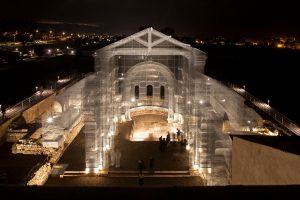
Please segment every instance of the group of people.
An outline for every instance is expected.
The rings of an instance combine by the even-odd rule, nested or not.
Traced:
[[[187,144],[187,140],[188,139],[184,138],[184,136],[181,131],[177,128],[177,138],[178,142],[182,145],[180,146],[186,146]]]
[[[170,142],[171,141],[171,137],[169,132],[168,131],[166,138],[163,138],[161,135],[159,138],[159,148],[161,152],[163,152],[167,149],[166,148]],[[184,138],[184,136],[181,131],[177,128],[177,133],[176,131],[177,136],[177,140],[181,145],[182,146],[186,146],[187,144],[187,139]]]
[[[169,131],[166,137],[167,138],[162,138],[162,136],[159,137],[159,148],[161,152],[164,152],[165,151],[167,146],[170,142],[171,138],[170,139],[170,134]]]

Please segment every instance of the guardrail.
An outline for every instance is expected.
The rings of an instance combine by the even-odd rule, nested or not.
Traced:
[[[0,120],[0,124],[16,115],[17,114],[25,110],[33,105],[49,96],[63,87],[67,86],[68,84],[72,84],[76,81],[81,79],[84,78],[90,74],[89,72],[88,74],[72,75],[58,80],[55,84],[50,86],[46,89],[40,90],[41,91],[36,91],[33,95],[23,100],[12,106],[7,107],[5,111],[5,115],[3,118],[3,114],[1,111]]]
[[[269,116],[284,127],[285,127],[292,132],[297,135],[300,136],[300,130],[299,125],[282,114],[270,106],[269,103],[266,103],[262,101],[255,97],[245,90],[245,89],[233,84],[227,84],[229,87],[249,101],[258,108],[262,111],[269,115]]]
[[[12,117],[18,113],[33,105],[43,99],[54,93],[54,91],[50,89],[45,89],[47,90],[39,91],[35,92],[33,95],[12,106],[6,108],[5,114],[4,118],[2,111],[1,113],[2,119],[1,117],[0,123]]]

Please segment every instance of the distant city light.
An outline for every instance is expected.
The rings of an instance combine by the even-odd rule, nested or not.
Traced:
[[[284,48],[284,44],[280,44],[282,43],[278,44],[275,46],[278,48]]]

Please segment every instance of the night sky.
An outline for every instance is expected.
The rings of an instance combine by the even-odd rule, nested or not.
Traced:
[[[244,36],[257,37],[274,35],[283,36],[295,36],[300,39],[300,10],[297,4],[297,0],[286,0],[279,3],[273,0],[185,0],[181,1],[171,0],[151,0],[147,1],[137,0],[42,0],[38,1],[34,0],[1,0],[1,6],[0,19],[12,17],[29,20],[38,21],[49,21],[90,24],[98,26],[100,31],[114,34],[119,33],[130,34],[136,32],[141,25],[151,25],[158,30],[165,27],[171,27],[175,29],[176,33],[180,35],[197,36],[222,35],[225,36]]]

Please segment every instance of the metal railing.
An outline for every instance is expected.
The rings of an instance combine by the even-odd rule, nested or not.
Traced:
[[[282,114],[270,106],[269,104],[262,101],[252,95],[243,88],[237,86],[232,84],[228,84],[228,86],[247,100],[249,101],[259,109],[264,112],[268,115],[274,120],[295,134],[299,136],[300,136],[300,129],[299,125]]]
[[[71,75],[62,79],[60,79],[54,84],[45,89],[38,91],[37,91],[31,96],[23,100],[12,106],[7,107],[5,113],[5,117],[3,117],[3,113],[1,112],[0,124],[11,118],[19,113],[20,113],[30,107],[54,93],[63,87],[67,86],[68,84],[72,84],[76,81],[81,79],[89,75],[90,74],[81,74],[79,75]]]

